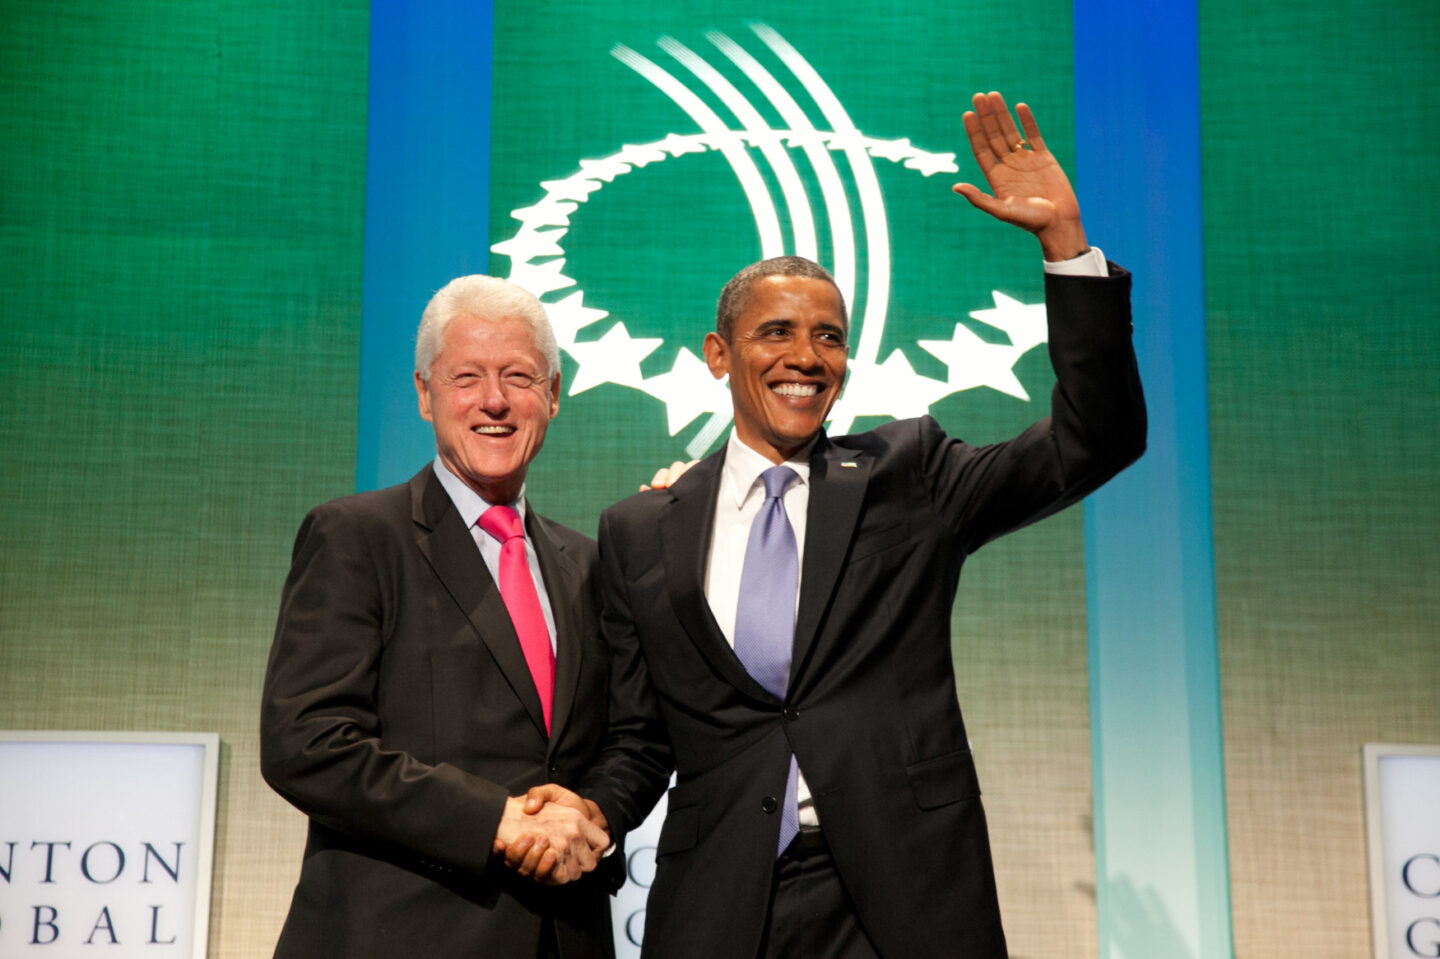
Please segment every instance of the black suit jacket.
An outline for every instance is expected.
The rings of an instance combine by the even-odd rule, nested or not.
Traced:
[[[723,452],[700,463],[671,489],[634,496],[604,513],[600,533],[605,595],[604,629],[612,651],[612,737],[604,759],[585,786],[617,828],[631,829],[658,797],[673,765],[679,772],[659,842],[644,939],[645,956],[754,959],[768,906],[788,755],[794,752],[808,783],[837,867],[867,931],[883,956],[1005,956],[979,784],[956,697],[949,626],[958,579],[965,556],[994,538],[1079,500],[1141,454],[1145,432],[1143,402],[1130,337],[1128,274],[1115,268],[1111,278],[1047,278],[1051,357],[1058,377],[1050,416],[1008,442],[980,448],[946,436],[930,417],[891,423],[867,433],[818,441],[812,454],[806,539],[789,690],[782,704],[750,678],[717,626],[704,597],[703,580]]]
[[[546,738],[539,698],[500,595],[471,536],[429,464],[407,484],[339,499],[312,510],[297,537],[265,680],[261,722],[261,766],[267,782],[311,818],[302,871],[275,955],[285,957],[534,957],[544,916],[552,918],[565,957],[612,956],[608,894],[619,882],[620,856],[577,884],[554,890],[525,880],[490,858],[505,799],[547,780],[573,785],[598,753],[604,739],[608,654],[598,628],[599,595],[594,541],[528,511],[528,523],[556,621],[557,646],[552,735]]]

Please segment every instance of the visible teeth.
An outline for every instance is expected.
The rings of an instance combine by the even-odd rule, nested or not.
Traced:
[[[512,432],[512,428],[507,426],[499,425],[494,425],[490,426],[476,426],[471,431],[484,435],[504,435]]]
[[[800,397],[809,397],[818,394],[818,386],[814,384],[781,383],[771,386],[773,390],[783,396]]]

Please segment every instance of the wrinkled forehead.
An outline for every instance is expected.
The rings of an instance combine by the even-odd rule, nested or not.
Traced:
[[[463,314],[454,318],[445,328],[441,343],[441,355],[453,350],[470,354],[473,359],[492,356],[497,358],[522,353],[531,355],[541,366],[545,366],[545,359],[534,328],[526,318],[517,315]]]

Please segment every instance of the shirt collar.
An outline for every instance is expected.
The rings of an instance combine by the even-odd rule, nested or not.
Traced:
[[[751,490],[756,487],[763,472],[776,464],[744,443],[732,427],[727,447],[723,468],[721,497],[731,497],[737,510],[742,507]],[[798,474],[800,482],[808,485],[810,455],[818,436],[803,446],[795,455],[783,463]]]
[[[473,527],[481,516],[492,504],[479,495],[445,465],[438,455],[433,462],[434,472],[451,499],[456,509],[467,528]],[[523,523],[526,518],[525,492],[523,484],[520,494],[513,502],[506,504],[516,509]]]

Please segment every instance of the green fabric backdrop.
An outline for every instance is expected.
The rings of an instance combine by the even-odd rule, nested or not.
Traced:
[[[1236,955],[1369,955],[1359,747],[1365,741],[1440,743],[1440,572],[1440,444],[1435,436],[1440,407],[1440,277],[1434,254],[1440,210],[1434,179],[1440,155],[1440,8],[1432,3],[1247,3],[1211,0],[1201,4],[1204,198],[1216,547]]]
[[[37,3],[5,2],[0,21],[0,357],[0,728],[195,730],[221,733],[223,756],[211,939],[213,956],[268,955],[296,872],[302,841],[297,818],[258,780],[255,731],[259,686],[292,536],[308,506],[350,490],[353,475],[366,123],[367,3]],[[27,935],[34,890],[0,885],[0,946]],[[66,943],[85,932],[61,927]]]

